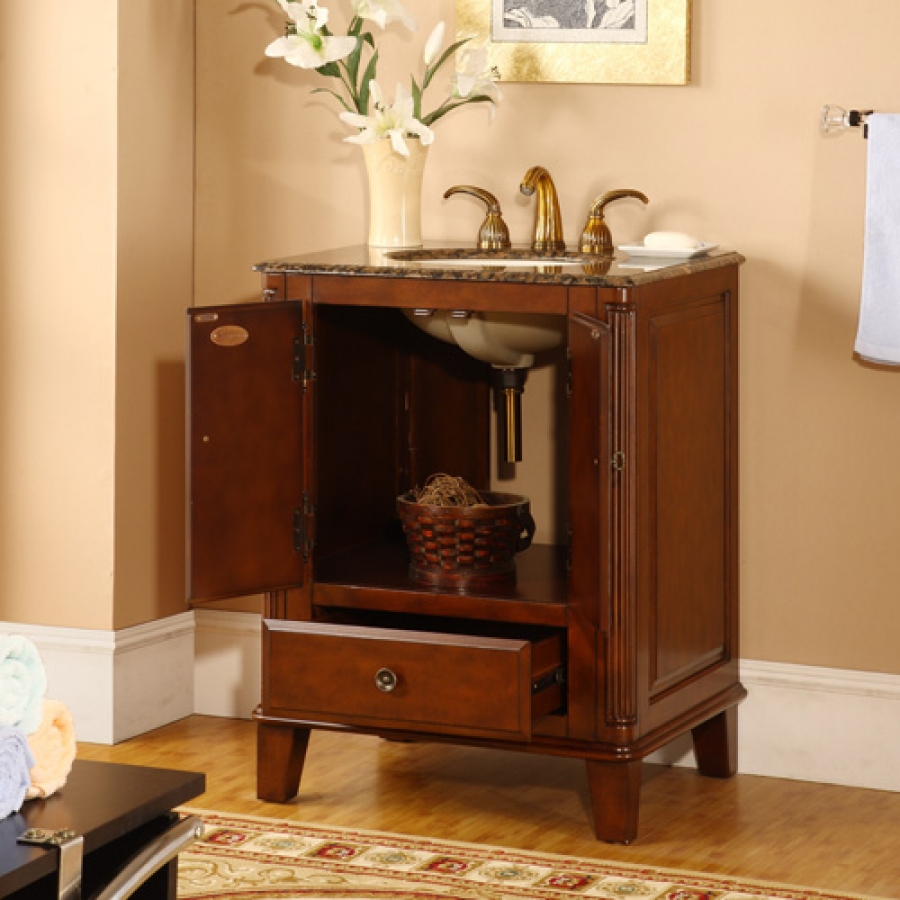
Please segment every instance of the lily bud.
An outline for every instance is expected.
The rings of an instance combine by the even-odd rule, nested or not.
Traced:
[[[426,42],[423,53],[423,58],[426,66],[430,66],[439,55],[443,42],[445,29],[445,25],[444,21],[440,21],[434,28]]]

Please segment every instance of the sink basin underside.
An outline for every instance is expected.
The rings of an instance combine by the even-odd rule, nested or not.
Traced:
[[[534,364],[535,354],[554,348],[563,343],[565,331],[565,318],[557,315],[488,312],[452,313],[446,310],[406,310],[405,315],[420,329],[443,341],[456,344],[471,356],[498,368],[527,368]],[[584,266],[597,260],[579,253],[540,254],[525,248],[490,251],[468,248],[431,248],[388,252],[387,256],[394,261],[411,263],[418,267],[438,268],[529,268],[541,271],[555,271],[564,266]]]
[[[471,356],[499,368],[527,368],[534,364],[534,354],[554,348],[564,341],[565,318],[557,315],[506,313],[473,313],[463,317],[456,316],[446,310],[424,311],[404,310],[405,315],[418,327],[432,336],[449,343],[454,343]]]

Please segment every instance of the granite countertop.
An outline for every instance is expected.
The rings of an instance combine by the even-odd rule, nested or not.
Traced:
[[[744,257],[733,251],[715,251],[687,259],[655,259],[629,256],[618,251],[613,259],[592,258],[575,251],[547,255],[546,261],[530,263],[533,254],[530,248],[521,246],[504,251],[480,251],[472,244],[440,244],[428,242],[422,248],[411,250],[378,250],[364,245],[324,251],[261,262],[253,268],[257,271],[273,273],[428,279],[433,280],[631,287],[744,262]],[[575,265],[553,263],[564,258],[578,261]],[[508,264],[510,259],[527,260],[528,264]],[[473,258],[480,262],[469,265],[458,262]],[[492,261],[489,266],[482,263],[488,257]]]

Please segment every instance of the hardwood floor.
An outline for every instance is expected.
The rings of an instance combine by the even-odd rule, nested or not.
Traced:
[[[388,742],[377,738],[314,732],[298,798],[284,806],[255,799],[256,729],[249,721],[194,716],[115,746],[79,744],[79,756],[83,758],[206,772],[208,791],[191,805],[224,811],[500,845],[549,852],[727,874],[887,898],[900,899],[900,794],[749,776],[723,780],[703,778],[690,769],[645,765],[639,837],[630,847],[602,844],[593,839],[584,765],[580,761],[444,745]]]

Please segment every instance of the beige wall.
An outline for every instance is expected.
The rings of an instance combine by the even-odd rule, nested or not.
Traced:
[[[96,628],[120,628],[182,610],[182,310],[192,302],[209,303],[254,298],[259,282],[249,267],[259,259],[365,240],[365,185],[362,161],[325,98],[308,94],[309,76],[263,58],[262,49],[282,27],[277,6],[226,0],[197,0],[196,237],[191,241],[193,9],[186,0],[91,0],[79,16],[56,0],[42,6],[38,23],[32,2],[4,0],[0,13],[0,620]],[[555,174],[570,242],[578,236],[589,201],[606,189],[633,185],[651,196],[649,209],[622,203],[608,213],[617,241],[669,226],[689,230],[744,252],[742,331],[742,531],[743,655],[751,658],[898,673],[900,557],[894,537],[900,532],[900,372],[865,367],[851,357],[859,296],[866,145],[857,131],[830,141],[817,133],[818,110],[826,102],[900,112],[899,4],[872,0],[854,16],[835,0],[694,1],[694,83],[678,88],[509,84],[493,126],[478,108],[441,122],[426,174],[425,233],[439,239],[472,238],[478,221],[472,204],[440,200],[450,183],[478,183],[500,196],[515,240],[526,240],[533,212],[516,187],[527,166],[542,162]],[[452,21],[453,0],[408,0],[422,24],[415,40],[391,30],[383,47],[401,61],[383,69],[386,86],[416,64],[421,41],[440,16]],[[65,19],[66,39],[38,51],[43,26]]]
[[[686,230],[744,252],[742,330],[742,532],[743,656],[757,659],[900,673],[896,636],[900,630],[900,555],[896,548],[900,519],[900,371],[864,367],[852,355],[859,297],[866,145],[858,131],[828,140],[818,134],[819,109],[826,102],[900,112],[899,3],[873,0],[851,13],[837,0],[731,2],[694,0],[693,81],[689,87],[505,85],[503,106],[490,128],[483,110],[472,107],[441,123],[425,174],[425,235],[441,239],[472,239],[479,219],[474,205],[440,199],[447,185],[464,182],[479,184],[500,196],[515,241],[526,241],[534,211],[516,188],[528,166],[541,162],[556,176],[569,241],[577,239],[589,201],[608,188],[637,187],[650,195],[650,208],[620,203],[607,216],[619,242],[665,227]],[[247,299],[257,296],[256,260],[365,241],[365,182],[361,154],[339,139],[346,134],[325,97],[308,94],[313,78],[261,54],[284,24],[276,5],[246,4],[236,0],[197,0],[198,44],[196,291],[200,304]],[[438,18],[453,19],[453,0],[408,0],[420,20],[420,34],[412,41],[393,28],[383,41],[384,52],[404,57],[380,79],[388,86],[417,63],[420,44]]]
[[[193,303],[193,209],[194,37],[192,0],[121,0],[120,13],[118,176],[117,365],[116,391],[115,628],[184,611],[184,309]]]
[[[78,8],[53,0],[38,7],[25,0],[3,0],[0,13],[0,621],[105,629],[124,627],[184,609],[182,545],[182,388],[182,309],[190,303],[193,140],[193,5],[187,0],[127,0],[118,10],[116,0],[89,0]]]
[[[0,620],[82,623],[87,627],[109,627],[112,619],[112,538],[115,329],[116,16],[114,6],[93,2],[91,15],[64,16],[70,26],[62,53],[40,52],[25,35],[36,35],[35,6],[24,1],[0,4],[0,281],[0,485]],[[62,3],[39,12],[44,26],[65,14]]]

